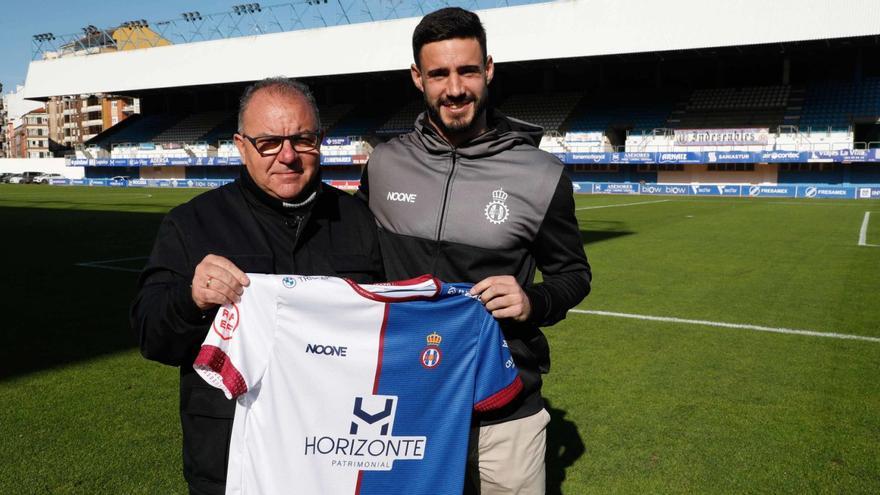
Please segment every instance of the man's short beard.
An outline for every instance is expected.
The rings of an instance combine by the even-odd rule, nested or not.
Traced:
[[[487,93],[478,99],[474,99],[474,113],[469,122],[465,123],[459,120],[453,121],[452,126],[447,126],[443,120],[439,112],[439,104],[436,108],[425,96],[425,104],[429,119],[436,126],[443,136],[450,137],[458,135],[465,135],[472,131],[486,111]]]

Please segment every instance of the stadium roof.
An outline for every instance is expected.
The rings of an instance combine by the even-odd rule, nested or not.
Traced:
[[[561,0],[553,2],[484,10],[479,13],[487,29],[489,50],[498,63],[636,53],[870,36],[880,34],[880,3],[875,0],[773,0],[742,0],[735,2],[696,0]],[[271,76],[307,77],[403,70],[411,64],[410,38],[419,18],[398,19],[122,51],[31,61],[25,86],[25,98],[46,99],[52,96],[100,93],[135,93],[143,90],[244,82]]]

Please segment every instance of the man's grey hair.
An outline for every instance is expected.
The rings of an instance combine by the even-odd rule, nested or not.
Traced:
[[[322,129],[319,112],[316,101],[309,87],[305,84],[294,79],[279,76],[267,78],[259,81],[247,87],[240,98],[238,116],[238,132],[243,133],[243,120],[245,111],[255,93],[261,90],[266,89],[283,94],[300,96],[304,98],[311,108],[314,114],[316,122],[316,130],[321,131]]]

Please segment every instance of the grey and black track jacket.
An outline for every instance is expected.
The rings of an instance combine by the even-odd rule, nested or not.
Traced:
[[[386,272],[390,280],[411,278],[428,272],[448,282],[477,282],[491,275],[513,275],[529,297],[532,309],[529,323],[501,322],[508,343],[526,388],[518,401],[491,418],[481,418],[488,424],[532,415],[542,407],[540,374],[550,371],[549,346],[538,326],[549,326],[564,318],[567,310],[579,303],[590,291],[591,271],[582,247],[582,237],[575,217],[572,186],[558,158],[537,148],[542,135],[542,128],[501,115],[498,111],[489,113],[490,130],[457,149],[440,137],[422,114],[416,122],[415,130],[376,147],[363,174],[359,196],[367,200],[379,227],[379,239]],[[543,282],[534,283],[536,267],[542,272]]]

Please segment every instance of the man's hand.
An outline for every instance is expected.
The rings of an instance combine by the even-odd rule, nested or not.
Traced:
[[[529,299],[513,276],[506,275],[502,276],[494,276],[486,278],[476,284],[471,288],[470,293],[474,295],[478,295],[481,301],[494,318],[499,319],[510,318],[518,322],[526,321],[530,315],[531,308]]]
[[[245,286],[249,285],[249,278],[229,260],[223,257],[209,254],[196,267],[191,285],[191,291],[192,299],[199,308],[204,311],[214,306],[238,302]]]

